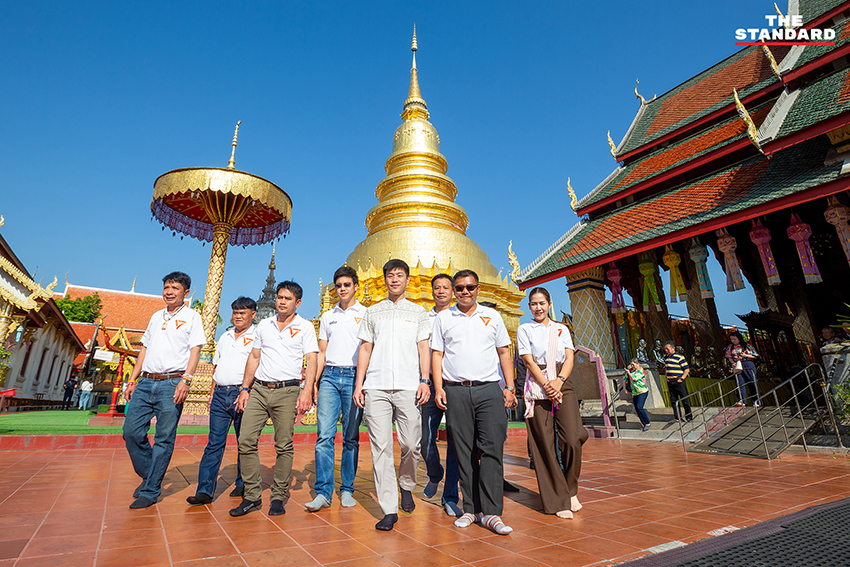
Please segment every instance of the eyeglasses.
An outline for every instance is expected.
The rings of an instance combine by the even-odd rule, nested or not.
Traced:
[[[458,285],[454,286],[454,288],[455,292],[459,293],[465,290],[470,293],[473,292],[477,287],[478,289],[478,284],[473,284],[475,285]]]
[[[353,286],[352,282],[342,282],[340,283],[336,283],[335,286],[336,289],[345,288],[350,288]]]

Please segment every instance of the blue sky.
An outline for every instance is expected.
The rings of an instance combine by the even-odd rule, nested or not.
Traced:
[[[580,197],[592,189],[616,167],[606,144],[606,130],[619,142],[639,107],[632,91],[637,77],[644,97],[660,94],[735,52],[734,29],[762,26],[773,2],[720,0],[709,5],[667,0],[654,2],[286,2],[8,3],[0,25],[4,42],[0,55],[5,80],[0,82],[3,185],[0,212],[7,221],[1,232],[30,271],[47,284],[55,275],[80,285],[128,290],[135,276],[138,292],[159,293],[161,275],[178,268],[191,274],[201,297],[211,248],[187,237],[181,240],[149,219],[153,180],[171,168],[227,165],[234,122],[242,119],[236,168],[265,177],[287,190],[294,203],[291,234],[277,245],[278,279],[293,278],[305,288],[303,316],[318,314],[318,278],[328,279],[365,234],[363,220],[372,206],[409,84],[411,27],[417,22],[419,81],[459,192],[457,200],[470,214],[469,236],[481,245],[497,268],[507,267],[506,248],[511,238],[523,268],[576,222],[564,188],[568,176]],[[225,306],[238,295],[259,296],[266,274],[272,245],[229,250],[222,300]],[[721,321],[738,324],[735,315],[756,308],[751,289],[717,295]],[[563,279],[549,284],[557,308],[567,310],[568,298]],[[711,261],[715,289],[726,288],[718,263]]]

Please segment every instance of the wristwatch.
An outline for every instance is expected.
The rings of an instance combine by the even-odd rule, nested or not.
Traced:
[[[181,376],[180,381],[183,383],[187,386],[190,386],[191,384],[191,380]]]
[[[250,392],[252,388],[243,386],[241,389],[242,392]]]
[[[506,389],[513,393],[515,392],[515,387],[513,386],[506,386]]]
[[[422,384],[426,384],[430,385],[431,384],[431,380],[429,379],[420,378],[420,383]]]

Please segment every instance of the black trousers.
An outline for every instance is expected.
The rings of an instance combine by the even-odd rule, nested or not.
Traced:
[[[501,515],[503,510],[503,450],[506,439],[507,419],[504,403],[504,395],[497,382],[490,382],[472,386],[446,385],[447,408],[446,415],[448,434],[452,436],[457,455],[460,485],[463,497],[463,509],[465,513],[482,513],[486,515]]]
[[[687,387],[684,380],[680,382],[676,381],[668,381],[667,383],[674,415],[676,419],[680,419],[677,400],[681,399],[688,395]],[[693,418],[690,404],[686,399],[682,404],[685,410],[685,418],[689,420]]]
[[[64,393],[62,405],[62,409],[66,409],[66,407],[70,409],[73,405],[74,390],[70,390],[66,389]]]

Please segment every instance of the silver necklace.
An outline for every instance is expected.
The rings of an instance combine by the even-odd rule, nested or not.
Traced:
[[[168,322],[170,322],[182,309],[186,305],[184,304],[173,313],[169,317],[168,315],[167,308],[163,313],[163,319],[164,321],[162,325],[162,330],[166,330]]]

